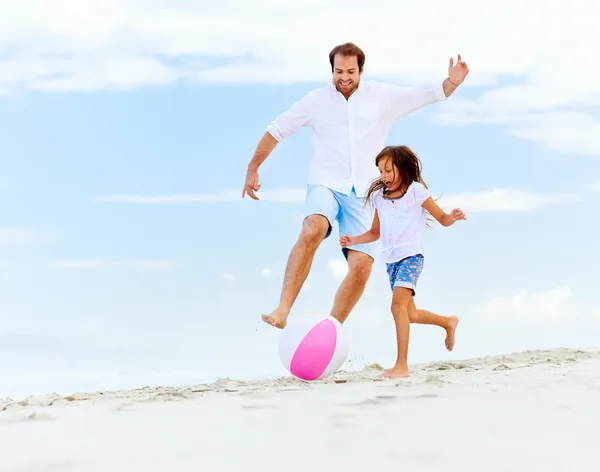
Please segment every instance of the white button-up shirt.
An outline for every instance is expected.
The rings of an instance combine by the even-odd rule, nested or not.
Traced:
[[[324,185],[333,190],[349,195],[354,186],[357,196],[364,196],[373,180],[379,177],[379,172],[375,164],[375,157],[385,146],[388,133],[393,124],[401,117],[426,105],[446,99],[442,80],[433,84],[426,84],[408,90],[392,84],[373,81],[361,80],[357,90],[346,100],[333,83],[311,91],[268,125],[266,130],[279,142],[309,125],[313,131],[313,154],[309,168],[308,184]]]

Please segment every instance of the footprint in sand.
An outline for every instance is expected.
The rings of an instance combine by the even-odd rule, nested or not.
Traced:
[[[364,400],[360,402],[356,403],[356,405],[380,405],[385,403],[389,403],[397,399],[398,397],[399,396],[391,395],[378,395],[376,397]]]

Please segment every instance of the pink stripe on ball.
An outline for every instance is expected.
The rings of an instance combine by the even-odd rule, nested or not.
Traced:
[[[304,380],[314,380],[320,377],[327,368],[332,358],[335,351],[337,340],[337,331],[335,326],[332,321],[325,319],[314,326],[307,334],[297,348],[292,359],[290,367],[290,372],[295,376]]]

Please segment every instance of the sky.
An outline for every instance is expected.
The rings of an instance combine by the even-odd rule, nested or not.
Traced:
[[[288,254],[300,231],[311,142],[308,128],[281,143],[260,169],[261,201],[241,199],[246,167],[267,124],[310,90],[331,80],[327,53],[338,43],[353,41],[368,55],[363,80],[376,79],[408,86],[446,78],[449,58],[460,53],[471,69],[466,83],[446,102],[429,106],[398,121],[388,136],[388,144],[407,144],[421,157],[425,182],[447,210],[459,205],[470,218],[447,229],[435,224],[426,239],[426,260],[416,300],[419,307],[461,318],[455,351],[446,353],[440,328],[413,325],[409,361],[415,363],[541,348],[598,346],[600,299],[596,285],[600,255],[597,247],[600,177],[600,67],[595,59],[600,39],[590,1],[547,2],[542,11],[534,0],[474,2],[310,1],[291,4],[269,0],[243,1],[139,0],[1,1],[0,35],[0,347],[5,391],[25,379],[23,372],[45,372],[48,389],[67,369],[161,369],[161,380],[192,380],[207,376],[264,376],[285,374],[277,356],[278,331],[262,323],[259,316],[276,308]],[[389,367],[395,359],[394,331],[385,268],[378,259],[365,293],[345,325],[351,342],[350,365],[377,362]],[[345,270],[336,229],[320,248],[291,316],[307,312],[327,313]]]

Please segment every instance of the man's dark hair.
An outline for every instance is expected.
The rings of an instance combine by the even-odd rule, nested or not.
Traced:
[[[331,66],[332,72],[334,68],[334,60],[335,56],[339,54],[345,57],[350,57],[354,56],[357,57],[359,72],[362,73],[363,71],[365,60],[365,54],[358,46],[350,42],[346,42],[348,43],[340,44],[333,48],[329,54],[329,58]]]

